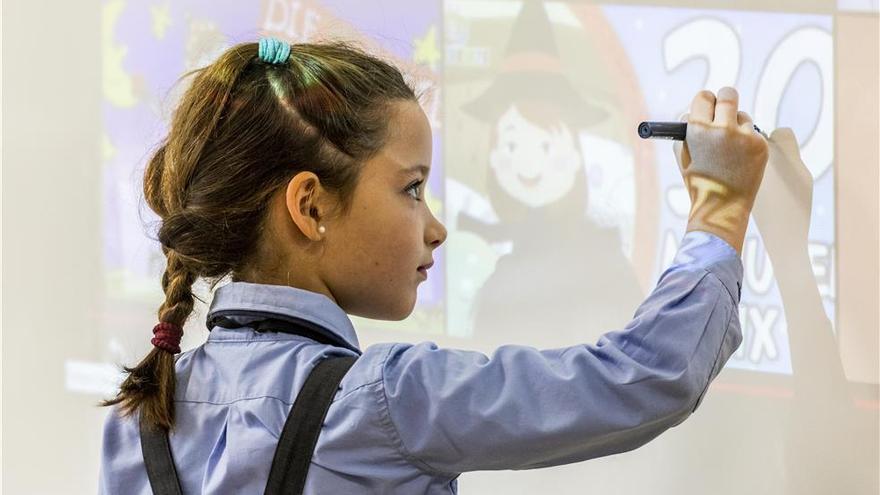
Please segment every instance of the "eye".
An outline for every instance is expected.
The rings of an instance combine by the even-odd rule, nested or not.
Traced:
[[[416,192],[414,197],[412,198],[421,201],[421,192],[420,187],[423,183],[423,180],[418,180],[406,188],[406,192],[412,191]]]

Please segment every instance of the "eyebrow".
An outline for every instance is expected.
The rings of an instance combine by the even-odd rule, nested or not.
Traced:
[[[401,174],[410,174],[414,172],[420,172],[427,177],[430,171],[430,167],[422,164],[418,164],[401,170]]]

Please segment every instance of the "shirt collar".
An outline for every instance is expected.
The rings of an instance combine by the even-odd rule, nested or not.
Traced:
[[[310,327],[322,332],[349,348],[360,353],[359,342],[351,321],[343,309],[324,294],[288,286],[234,281],[216,289],[206,318],[206,324],[209,332],[216,327],[215,320],[222,316],[241,324],[246,325],[260,319],[271,318],[285,319],[290,321],[311,323]]]

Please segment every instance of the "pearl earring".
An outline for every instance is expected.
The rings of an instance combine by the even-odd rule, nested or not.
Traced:
[[[318,231],[319,233],[324,234],[326,230],[324,226],[319,226]]]

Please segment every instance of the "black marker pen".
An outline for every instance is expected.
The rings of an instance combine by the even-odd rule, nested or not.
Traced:
[[[687,122],[660,122],[646,121],[640,123],[638,127],[638,133],[640,137],[644,139],[653,138],[669,139],[673,140],[684,141],[686,136]],[[754,129],[766,139],[770,138],[759,128],[753,124]]]

